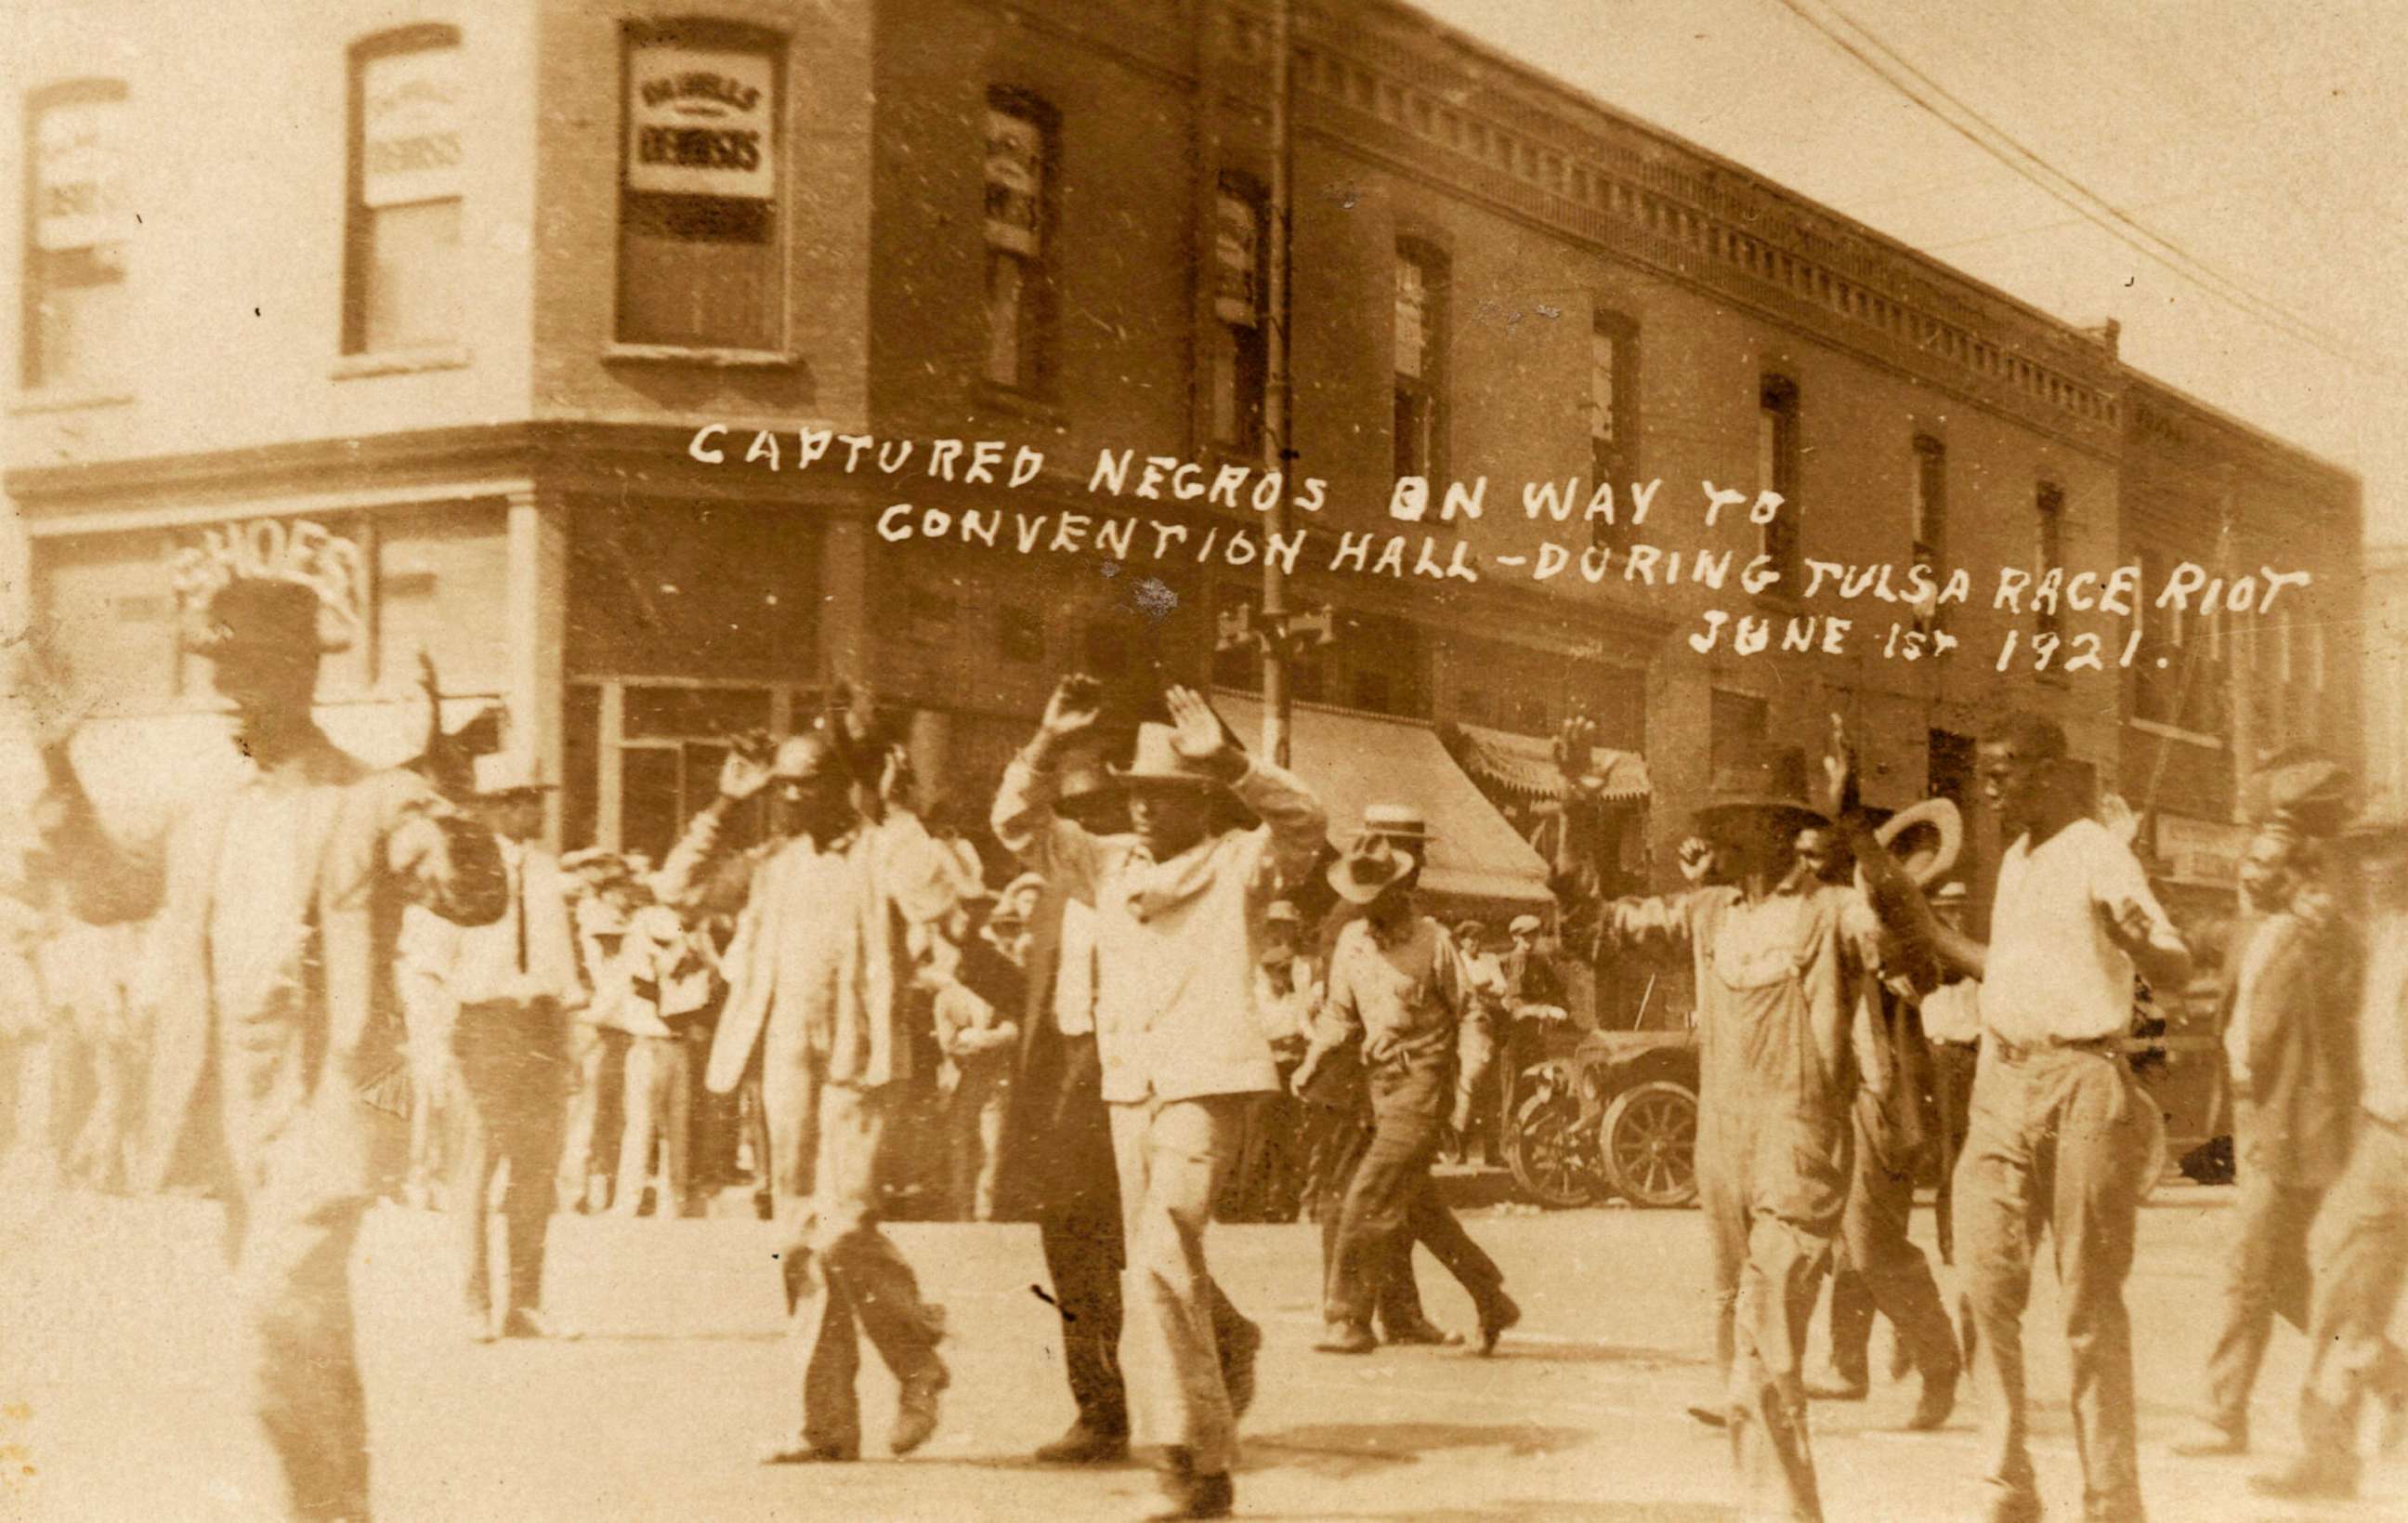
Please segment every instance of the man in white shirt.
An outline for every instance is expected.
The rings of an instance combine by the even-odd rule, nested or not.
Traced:
[[[480,758],[480,812],[498,841],[509,903],[500,921],[469,929],[429,915],[414,925],[410,955],[396,976],[424,975],[448,1011],[456,1069],[457,1140],[450,1208],[457,1239],[465,1316],[470,1340],[553,1337],[560,1331],[542,1308],[542,1282],[553,1184],[567,1107],[567,1023],[585,999],[571,922],[569,884],[555,859],[537,844],[548,785],[538,782],[529,762],[498,754]],[[494,1173],[508,1165],[501,1213],[508,1275],[507,1302],[497,1328],[494,1315],[487,1202]]]
[[[2057,722],[2021,712],[2005,717],[1981,743],[1979,775],[2007,846],[2000,869],[1987,949],[1943,928],[1939,944],[1962,970],[1981,979],[1982,1045],[1968,1137],[1954,1184],[1956,1243],[1976,1343],[1975,1373],[1982,1395],[1987,1517],[1994,1523],[2034,1523],[2042,1515],[2029,1454],[2022,1326],[2039,1227],[2055,1234],[2071,1358],[2073,1415],[2085,1473],[2085,1518],[2136,1523],[2141,1517],[2129,1321],[2122,1292],[2132,1260],[2137,1215],[2162,1119],[2131,1073],[2121,1046],[2131,1018],[2135,970],[2158,989],[2181,988],[2190,958],[2128,846],[2089,816],[2086,789]]]
[[[2340,1500],[2355,1496],[2360,1463],[2356,1448],[2362,1403],[2371,1395],[2386,1406],[2386,1444],[2397,1442],[2408,1404],[2408,1359],[2388,1337],[2403,1285],[2408,1283],[2408,820],[2394,818],[2357,834],[2368,907],[2363,941],[2367,954],[2358,1013],[2359,1107],[2348,1162],[2325,1200],[2315,1228],[2314,1301],[2309,1329],[2314,1357],[2300,1395],[2300,1422],[2306,1453],[2285,1471],[2253,1478],[2252,1488],[2261,1495],[2298,1500]]]
[[[1050,812],[1061,754],[1097,721],[1099,690],[1092,679],[1072,676],[1054,691],[1034,742],[1006,770],[992,816],[996,837],[1054,884],[1096,908],[1096,1034],[1121,1191],[1127,1259],[1128,1324],[1122,1342],[1139,1437],[1166,1445],[1167,1517],[1226,1516],[1234,1504],[1235,1405],[1221,1362],[1203,1246],[1212,1203],[1242,1141],[1247,1115],[1259,1097],[1279,1087],[1277,1065],[1254,1004],[1254,930],[1280,878],[1297,879],[1325,845],[1326,815],[1293,776],[1237,749],[1201,696],[1176,686],[1165,695],[1174,725],[1141,725],[1132,766],[1117,774],[1127,788],[1133,834],[1099,838]],[[1252,831],[1209,829],[1214,793],[1225,786],[1266,823]]]

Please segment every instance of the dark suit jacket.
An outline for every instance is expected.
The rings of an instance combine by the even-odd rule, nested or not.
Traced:
[[[1006,1219],[1029,1220],[1082,1210],[1102,1210],[1118,1220],[1118,1178],[1111,1149],[1109,1114],[1101,1094],[1101,1070],[1093,1035],[1068,1039],[1061,1034],[1053,1008],[1060,960],[1064,895],[1049,886],[1040,899],[1031,925],[1022,1035],[1000,1152],[997,1209]]]
[[[2260,1170],[2282,1184],[2312,1189],[2329,1185],[2346,1159],[2358,1087],[2355,1031],[2363,951],[2349,921],[2334,911],[2306,908],[2237,925],[2222,977],[2218,1026],[2219,1050],[2233,1019],[2243,965],[2252,939],[2261,925],[2271,937],[2258,978],[2248,1033],[2247,1078],[2231,1074],[2238,1168]]]

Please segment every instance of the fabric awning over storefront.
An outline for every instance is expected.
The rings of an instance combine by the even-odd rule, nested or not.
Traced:
[[[1459,754],[1464,767],[1497,787],[1531,798],[1562,799],[1567,792],[1546,740],[1470,725],[1458,725]],[[1592,762],[1605,784],[1598,797],[1608,801],[1642,799],[1651,794],[1651,784],[1643,759],[1636,754],[1598,747],[1592,752]]]
[[[1545,884],[1545,863],[1461,770],[1427,724],[1300,703],[1294,706],[1291,733],[1292,768],[1306,781],[1328,812],[1333,839],[1342,844],[1354,831],[1367,803],[1409,803],[1422,808],[1434,837],[1422,884],[1434,893],[1482,899],[1552,904]],[[1262,709],[1258,698],[1217,690],[1211,704],[1251,751],[1259,748]]]

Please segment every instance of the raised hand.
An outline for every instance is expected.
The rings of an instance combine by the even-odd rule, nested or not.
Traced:
[[[718,786],[721,797],[733,801],[740,801],[755,796],[766,787],[771,778],[771,761],[769,757],[750,753],[746,748],[730,749],[722,768]]]
[[[832,685],[827,697],[827,714],[831,731],[856,743],[866,741],[874,731],[876,711],[874,692],[868,684],[839,681]]]
[[[1692,836],[1681,841],[1676,850],[1679,869],[1684,882],[1693,885],[1702,884],[1712,869],[1713,855],[1713,846],[1702,838]]]
[[[1168,688],[1164,696],[1173,725],[1172,747],[1179,754],[1192,761],[1211,765],[1224,764],[1227,759],[1228,742],[1217,715],[1200,695],[1183,685]]]
[[[1093,678],[1079,672],[1064,676],[1048,700],[1039,726],[1046,738],[1063,741],[1091,729],[1100,718],[1101,685]]]
[[[1827,812],[1835,820],[1855,811],[1857,806],[1856,757],[1842,716],[1834,712],[1830,717],[1828,748],[1823,761],[1826,788],[1823,801]]]

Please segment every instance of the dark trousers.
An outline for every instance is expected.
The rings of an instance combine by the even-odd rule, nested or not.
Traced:
[[[1830,1317],[1831,1366],[1847,1384],[1861,1386],[1869,1381],[1868,1352],[1875,1314],[1888,1316],[1920,1374],[1928,1381],[1954,1381],[1959,1367],[1955,1332],[1924,1255],[1909,1239],[1914,1187],[1912,1150],[1899,1148],[1879,1096],[1860,1091],[1855,1103],[1852,1178],[1841,1225],[1840,1271],[1834,1274]]]
[[[1934,1041],[1929,1043],[1934,1108],[1939,1129],[1936,1163],[1935,1222],[1942,1264],[1955,1265],[1954,1218],[1956,1166],[1967,1141],[1971,1096],[1978,1060],[1976,1044]]]
[[[554,1169],[560,1157],[568,1094],[567,1034],[560,1009],[549,1002],[464,1005],[452,1039],[459,1063],[458,1139],[451,1216],[458,1240],[464,1306],[474,1315],[491,1308],[488,1198],[494,1171],[508,1166],[501,1209],[510,1309],[539,1307],[549,1218],[555,1203]]]
[[[292,1516],[307,1519],[366,1518],[368,1515],[369,1466],[365,1397],[357,1362],[348,1265],[367,1200],[363,1197],[312,1198],[291,1196],[273,1183],[236,1202],[229,1220],[235,1278],[246,1330],[254,1407],[284,1475]]]
[[[1485,1304],[1500,1288],[1503,1277],[1492,1259],[1470,1239],[1443,1202],[1429,1173],[1441,1129],[1428,1085],[1419,1084],[1376,1099],[1370,1140],[1352,1176],[1336,1217],[1326,1308],[1328,1321],[1367,1327],[1383,1288],[1400,1277],[1410,1283],[1412,1243],[1421,1241],[1480,1303]]]
[[[2408,1386],[2408,1361],[2387,1335],[2408,1275],[2408,1129],[2360,1114],[2347,1167],[2329,1193],[2315,1230],[2314,1307],[2310,1329],[2314,1358],[2300,1401],[2300,1428],[2310,1458],[2329,1472],[2354,1478],[2358,1471],[2357,1438],[2363,1400],[2370,1394],[2396,1396]]]
[[[1062,1330],[1066,1373],[1080,1421],[1093,1431],[1115,1436],[1128,1432],[1126,1395],[1118,1353],[1124,1318],[1121,1282],[1123,1263],[1122,1225],[1117,1188],[1069,1192],[1040,1213],[1037,1226]]]
[[[2309,1236],[2325,1193],[2322,1189],[2286,1185],[2245,1164],[2240,1173],[2231,1229],[2231,1252],[2208,1365],[2208,1421],[2227,1433],[2246,1440],[2250,1397],[2277,1315],[2305,1331],[2310,1310]]]

